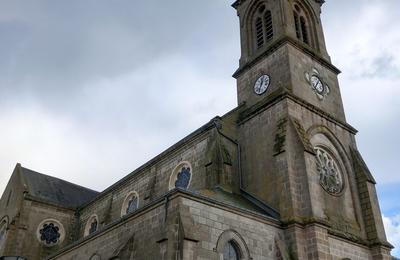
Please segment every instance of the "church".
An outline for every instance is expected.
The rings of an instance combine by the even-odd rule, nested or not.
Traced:
[[[236,10],[240,23],[241,55],[238,68],[233,76],[237,81],[238,106],[224,115],[215,118],[102,192],[98,192],[25,168],[17,163],[0,201],[0,260],[34,260],[38,259],[59,260],[109,260],[113,259],[196,260],[304,260],[320,259],[325,260],[389,260],[392,247],[386,238],[373,177],[357,148],[355,136],[357,132],[346,120],[338,80],[339,69],[334,66],[327,51],[320,16],[324,0],[238,0],[231,5]]]

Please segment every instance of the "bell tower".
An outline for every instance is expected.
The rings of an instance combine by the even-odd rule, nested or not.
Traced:
[[[303,1],[289,1],[275,0],[261,1],[239,0],[232,5],[236,8],[240,20],[241,36],[241,55],[239,67],[234,76],[237,80],[238,104],[245,102],[249,105],[257,103],[265,97],[284,91],[292,94],[329,113],[336,118],[345,121],[342,101],[337,76],[340,72],[336,67],[332,65],[326,49],[324,35],[320,17],[323,1],[319,0]],[[255,82],[259,79],[258,85],[264,85],[260,89]],[[264,81],[260,77],[264,75]]]
[[[330,246],[340,240],[367,247],[376,259],[389,259],[391,245],[387,242],[375,189],[375,181],[357,149],[355,138],[357,131],[346,120],[338,80],[339,70],[332,64],[326,48],[320,15],[324,0],[237,0],[232,6],[236,9],[240,22],[241,44],[241,55],[239,66],[233,77],[237,79],[237,93],[240,112],[238,119],[238,140],[241,151],[240,155],[242,176],[241,185],[242,190],[263,202],[278,213],[286,231],[285,238],[291,252],[299,259],[330,259],[334,255]],[[317,241],[314,245],[311,241]]]

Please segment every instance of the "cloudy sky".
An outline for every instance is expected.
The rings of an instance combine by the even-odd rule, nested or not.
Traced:
[[[101,191],[215,116],[223,114],[236,106],[235,81],[230,77],[237,67],[240,54],[238,19],[228,0],[171,0],[167,2],[156,0],[137,1],[127,0],[100,1],[94,0],[46,1],[0,0],[0,195],[4,189],[16,163],[20,162],[23,166]],[[340,81],[348,122],[360,131],[357,137],[359,148],[379,184],[378,191],[389,240],[400,248],[400,203],[400,173],[395,164],[399,157],[400,138],[397,132],[400,127],[400,32],[397,21],[400,14],[400,0],[328,0],[324,6],[322,15],[328,48],[334,64],[342,70]]]

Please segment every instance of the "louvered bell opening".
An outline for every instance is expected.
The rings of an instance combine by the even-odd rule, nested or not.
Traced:
[[[306,22],[304,17],[300,17],[300,21],[302,34],[303,38],[303,42],[309,45],[310,41],[309,43],[309,38],[307,29]]]
[[[264,18],[265,20],[265,27],[266,37],[266,41],[269,41],[273,39],[273,29],[272,16],[271,11],[266,11]]]
[[[297,13],[298,12],[294,12],[294,17],[295,25],[296,35],[297,39],[301,40],[301,36],[300,25],[299,17]]]
[[[264,44],[264,40],[263,25],[262,20],[261,18],[257,18],[255,26],[256,28],[256,38],[257,48],[259,48],[263,46]]]

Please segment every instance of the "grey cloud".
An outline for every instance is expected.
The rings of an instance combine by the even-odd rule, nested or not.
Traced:
[[[2,13],[14,9],[14,16],[0,20],[0,29],[8,38],[9,44],[0,46],[0,51],[8,56],[0,65],[0,87],[3,92],[12,94],[28,92],[28,95],[41,96],[41,102],[50,102],[55,99],[62,100],[67,96],[72,96],[86,84],[99,79],[116,77],[133,71],[155,61],[165,55],[176,53],[193,53],[193,49],[197,49],[199,56],[208,49],[223,48],[215,42],[235,42],[231,40],[237,36],[233,32],[224,30],[224,18],[235,19],[233,10],[227,7],[226,3],[211,1],[201,2],[176,0],[160,6],[159,1],[124,1],[39,1],[36,7],[29,4],[26,8],[21,1],[7,1]],[[211,23],[219,15],[224,15],[219,26]]]

